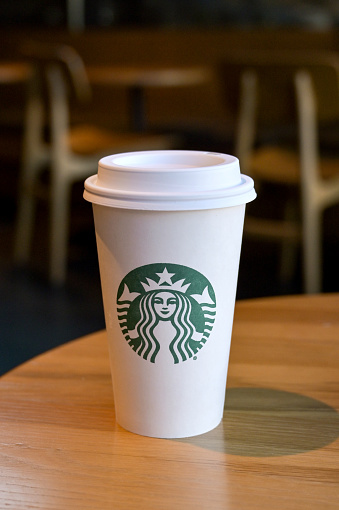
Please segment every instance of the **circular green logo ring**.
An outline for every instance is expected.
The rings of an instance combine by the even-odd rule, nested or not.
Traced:
[[[216,297],[212,286],[205,276],[193,269],[186,266],[169,263],[156,263],[139,267],[128,273],[123,279],[119,287],[117,295],[117,311],[119,323],[123,334],[130,347],[142,358],[155,364],[158,353],[165,344],[161,332],[166,329],[166,337],[170,331],[171,339],[167,344],[175,364],[194,358],[207,341],[212,331],[216,313]]]

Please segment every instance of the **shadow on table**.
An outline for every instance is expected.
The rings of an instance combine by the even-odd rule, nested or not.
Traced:
[[[222,423],[215,429],[209,433],[191,438],[181,439],[180,441],[208,449],[237,456],[270,457],[299,454],[321,448],[336,440],[339,436],[339,414],[335,409],[320,401],[300,394],[293,393],[266,388],[228,388],[227,392],[224,418]]]

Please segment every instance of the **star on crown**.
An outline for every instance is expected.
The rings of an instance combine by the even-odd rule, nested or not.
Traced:
[[[165,267],[162,273],[156,273],[159,278],[158,282],[147,277],[146,276],[147,283],[143,282],[140,282],[146,292],[157,290],[172,290],[179,291],[185,293],[190,285],[190,283],[183,285],[185,279],[183,279],[173,282],[172,281],[173,276],[175,276],[175,273],[169,273],[166,267]]]

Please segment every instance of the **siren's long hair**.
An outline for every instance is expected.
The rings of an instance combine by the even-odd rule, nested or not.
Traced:
[[[176,331],[175,337],[171,342],[169,348],[175,363],[186,360],[194,355],[194,353],[189,344],[189,340],[191,339],[195,329],[190,319],[192,306],[188,297],[178,292],[170,291],[176,296],[177,302],[177,307],[174,313],[170,319]],[[159,322],[159,318],[154,309],[154,298],[160,291],[153,291],[142,296],[139,306],[140,315],[140,319],[136,325],[136,328],[140,342],[137,353],[145,359],[149,359],[153,364],[160,349],[160,344],[154,334],[154,329]]]

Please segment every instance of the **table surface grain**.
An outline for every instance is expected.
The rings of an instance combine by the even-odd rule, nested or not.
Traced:
[[[18,367],[0,379],[0,509],[82,510],[131,509],[219,509],[256,510],[339,509],[339,294],[324,295],[269,298],[237,302],[236,306],[224,419],[218,427],[207,434],[188,439],[170,440],[147,438],[127,432],[116,425],[105,332],[99,332],[77,340],[46,353]]]

